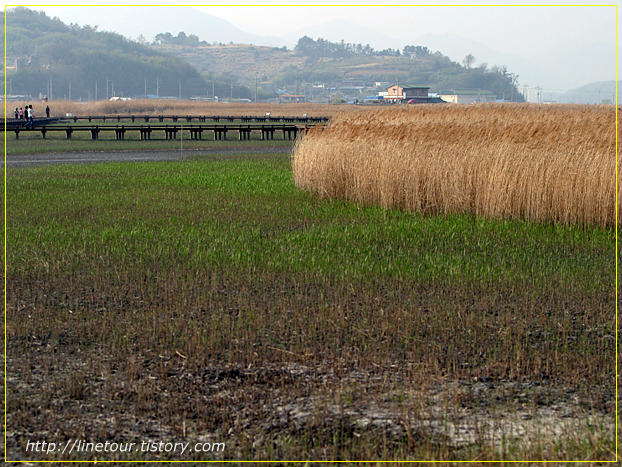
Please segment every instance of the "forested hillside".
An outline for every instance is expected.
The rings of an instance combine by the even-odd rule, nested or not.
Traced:
[[[517,75],[509,72],[506,67],[484,63],[474,66],[476,58],[471,55],[467,56],[461,64],[453,61],[439,51],[433,52],[424,46],[406,45],[402,51],[395,49],[375,50],[367,44],[333,43],[322,39],[314,40],[308,37],[304,37],[298,40],[295,50],[298,55],[307,57],[306,67],[311,74],[327,70],[327,62],[322,58],[329,57],[342,65],[344,77],[355,78],[369,76],[376,81],[407,83],[430,86],[432,92],[439,92],[443,90],[462,89],[466,88],[487,90],[502,98],[522,101],[522,97],[516,89]]]
[[[96,27],[63,24],[60,20],[50,18],[43,13],[19,7],[7,11],[6,47],[8,72],[7,81],[9,94],[50,95],[55,98],[70,97],[74,100],[85,100],[103,97],[144,95],[146,86],[147,94],[158,94],[162,96],[179,96],[181,83],[181,96],[204,95],[207,91],[207,82],[194,67],[181,59],[159,52],[148,46],[131,41],[116,33],[97,31]]]
[[[375,50],[368,45],[345,43],[334,43],[320,38],[315,40],[305,36],[299,40],[294,50],[280,48],[235,44],[208,44],[193,37],[196,46],[190,47],[182,39],[171,36],[167,40],[164,33],[159,35],[160,39],[151,44],[153,48],[178,56],[189,62],[203,73],[226,73],[251,86],[257,79],[260,87],[271,92],[286,88],[292,92],[298,86],[300,93],[304,88],[304,83],[322,83],[338,87],[353,80],[366,82],[369,89],[377,82],[386,82],[429,86],[431,92],[465,88],[487,90],[506,100],[524,101],[517,88],[517,74],[511,72],[504,66],[476,63],[475,56],[461,64],[453,61],[439,51],[433,52],[424,46],[405,46],[402,50],[396,49]]]

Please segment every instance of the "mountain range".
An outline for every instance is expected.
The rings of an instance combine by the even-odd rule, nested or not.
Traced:
[[[428,34],[415,37],[407,43],[402,40],[389,37],[371,28],[361,26],[348,20],[338,19],[319,25],[302,28],[283,37],[255,35],[245,32],[224,19],[202,12],[187,6],[176,6],[152,4],[153,8],[138,6],[115,6],[110,8],[92,7],[79,7],[67,10],[57,15],[64,23],[90,24],[102,30],[114,31],[133,39],[143,36],[147,41],[152,41],[157,34],[169,32],[175,35],[182,31],[188,35],[193,34],[210,43],[234,43],[293,48],[300,37],[322,38],[330,41],[368,44],[377,49],[389,48],[400,49],[407,45],[422,45],[433,51],[438,50],[455,61],[460,62],[467,54],[472,54],[476,60],[475,67],[482,64],[506,66],[509,72],[518,74],[519,87],[527,86],[543,88],[547,93],[558,95],[567,90],[585,85],[592,82],[614,80],[616,76],[616,45],[605,43],[566,43],[546,53],[531,50],[524,56],[506,53],[494,49],[472,39],[455,34]]]

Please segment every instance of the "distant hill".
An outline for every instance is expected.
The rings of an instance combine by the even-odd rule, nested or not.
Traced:
[[[191,64],[201,73],[218,73],[235,77],[248,84],[257,79],[263,82],[269,81],[291,67],[304,67],[305,57],[297,56],[293,51],[280,48],[239,44],[215,45],[198,45],[193,47],[171,44],[152,45],[152,49],[180,57]]]
[[[523,101],[516,87],[514,75],[504,67],[467,67],[451,60],[439,52],[432,52],[425,47],[417,46],[405,46],[402,51],[391,49],[377,51],[367,45],[331,42],[320,38],[316,40],[308,37],[302,37],[294,50],[238,44],[232,45],[199,45],[194,47],[172,44],[152,44],[153,49],[175,55],[187,61],[204,73],[225,73],[235,77],[250,86],[257,80],[265,91],[275,91],[281,87],[293,92],[297,85],[301,91],[303,83],[322,83],[326,88],[333,82],[345,83],[352,80],[358,80],[363,88],[374,87],[374,82],[386,82],[429,86],[431,92],[450,89],[480,89],[490,91],[501,98]]]
[[[585,44],[574,42],[570,42],[559,46],[544,54],[534,57],[532,62],[541,69],[549,69],[555,83],[561,83],[564,89],[571,89],[586,83],[593,83],[608,79],[615,80],[616,74],[616,44],[598,43]],[[532,82],[526,84],[545,86],[541,83]],[[566,87],[565,83],[571,84]]]
[[[152,42],[157,34],[169,32],[176,36],[180,31],[198,36],[202,40],[212,43],[230,43],[261,44],[269,46],[285,46],[285,41],[276,37],[260,36],[244,32],[225,20],[190,7],[149,1],[150,8],[139,6],[121,5],[83,6],[70,9],[62,12],[62,18],[66,23],[70,23],[98,25],[100,30],[113,30],[131,39],[136,39],[142,34],[148,42]],[[92,24],[92,18],[97,18],[96,24]]]
[[[354,43],[371,44],[375,47],[384,48],[395,48],[400,46],[403,41],[389,37],[373,29],[361,26],[348,20],[340,19],[336,19],[319,25],[305,27],[288,34],[286,38],[289,42],[295,45],[301,37],[307,36],[314,38],[320,37],[333,42],[339,42],[343,40]]]
[[[180,96],[205,95],[208,91],[208,83],[195,68],[182,59],[128,39],[117,33],[97,31],[95,27],[72,25],[68,26],[59,20],[50,18],[42,12],[36,12],[23,7],[8,10],[6,21],[8,84],[10,94],[38,96],[39,93],[57,98],[69,97],[73,100],[80,100],[117,96],[134,96],[157,93],[161,96]],[[247,88],[244,97],[249,97]]]
[[[601,81],[588,84],[571,90],[558,97],[557,102],[562,103],[598,104],[599,103],[615,103],[616,91],[616,81]],[[621,91],[622,89],[622,81],[618,81],[618,85]]]

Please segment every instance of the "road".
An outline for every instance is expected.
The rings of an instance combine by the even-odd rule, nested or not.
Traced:
[[[189,157],[200,155],[216,155],[254,154],[287,153],[292,150],[288,146],[278,148],[231,148],[199,149],[175,150],[151,150],[129,151],[100,151],[68,152],[18,155],[6,154],[6,165],[8,169],[14,168],[61,164],[84,164],[114,162],[142,162],[165,161],[177,161]],[[4,160],[1,160],[2,166],[4,166]]]

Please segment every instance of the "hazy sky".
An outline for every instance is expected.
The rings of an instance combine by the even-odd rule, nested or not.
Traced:
[[[209,14],[225,19],[246,32],[264,35],[280,36],[307,26],[325,23],[333,19],[340,18],[374,29],[388,36],[408,41],[428,33],[439,34],[452,33],[471,38],[499,51],[525,56],[534,53],[543,53],[562,43],[570,41],[616,43],[616,4],[593,6],[565,1],[556,6],[554,2],[546,2],[546,6],[534,6],[533,2],[528,6],[488,6],[478,1],[479,6],[460,6],[460,2],[445,2],[434,5],[395,4],[358,6],[340,2],[340,6],[332,6],[325,2],[307,6],[291,6],[265,1],[253,1],[254,6],[242,6],[249,2],[235,0],[224,5],[216,3],[209,5],[205,2],[188,0],[167,0],[166,3],[190,6]],[[45,11],[50,16],[59,15],[63,11],[86,3],[82,2],[63,1],[46,3],[26,5],[31,8]],[[127,1],[118,3],[149,6],[150,2]],[[90,3],[89,5],[112,3],[103,1]]]

